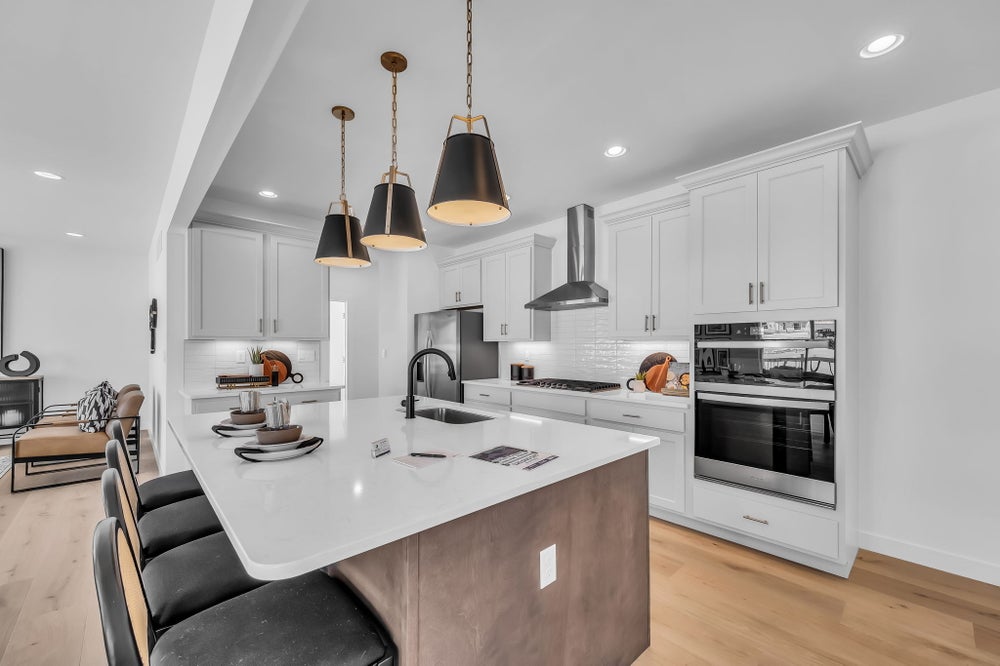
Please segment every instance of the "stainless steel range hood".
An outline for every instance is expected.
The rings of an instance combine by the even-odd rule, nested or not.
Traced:
[[[549,311],[577,309],[608,306],[608,290],[595,282],[595,223],[593,206],[581,204],[567,209],[567,270],[568,282],[528,303],[523,307],[530,309]]]

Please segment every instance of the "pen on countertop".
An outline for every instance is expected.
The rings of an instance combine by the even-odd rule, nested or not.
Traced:
[[[431,453],[415,452],[411,452],[409,455],[413,457],[439,458],[446,458],[447,456],[443,454]]]

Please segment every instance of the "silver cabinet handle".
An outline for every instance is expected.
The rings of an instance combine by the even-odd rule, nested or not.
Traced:
[[[504,330],[504,325],[502,324],[500,324],[500,334],[502,337]]]
[[[461,291],[459,291],[458,294],[458,299],[460,303],[462,299]]]
[[[652,331],[656,331],[656,316],[654,313],[652,316],[651,314],[652,327]]]
[[[273,319],[273,333],[277,333],[278,329],[277,322],[277,318]]]
[[[748,304],[752,304],[754,303],[753,292],[753,283],[749,281],[748,286]]]
[[[258,326],[258,331],[263,334],[263,319],[259,317]]]
[[[747,520],[761,524],[765,525],[769,525],[769,521],[751,516],[752,515],[743,515],[742,517]]]
[[[491,397],[491,394],[479,393],[479,396],[482,397]]]
[[[645,315],[644,320],[644,331],[649,331],[649,315]]]
[[[306,404],[317,403],[319,399],[311,399],[307,400],[303,400],[300,404]]]
[[[458,294],[457,290],[454,294],[454,301],[457,302],[458,302]]]
[[[642,417],[641,416],[632,414],[623,413],[622,415],[623,417],[634,418],[638,419]]]
[[[765,298],[764,283],[762,280],[759,284],[758,299],[760,304],[765,304]]]

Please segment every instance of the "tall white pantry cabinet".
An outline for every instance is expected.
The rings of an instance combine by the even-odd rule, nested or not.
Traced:
[[[676,180],[689,190],[690,301],[694,325],[777,320],[836,320],[837,331],[835,480],[837,489],[836,507],[832,509],[689,477],[687,512],[666,518],[801,563],[844,576],[848,575],[858,548],[858,312],[858,184],[872,163],[870,151],[861,123],[855,123],[682,176]],[[697,366],[692,364],[695,401],[699,388]],[[687,443],[692,459],[694,443]]]

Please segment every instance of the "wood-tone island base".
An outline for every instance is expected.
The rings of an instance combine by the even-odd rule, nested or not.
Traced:
[[[599,665],[632,664],[650,644],[648,495],[647,482],[647,452],[642,452],[374,549],[334,564],[329,571],[355,587],[386,625],[398,647],[402,666],[449,664],[550,664]],[[557,581],[539,590],[540,551],[555,543],[557,555]]]

